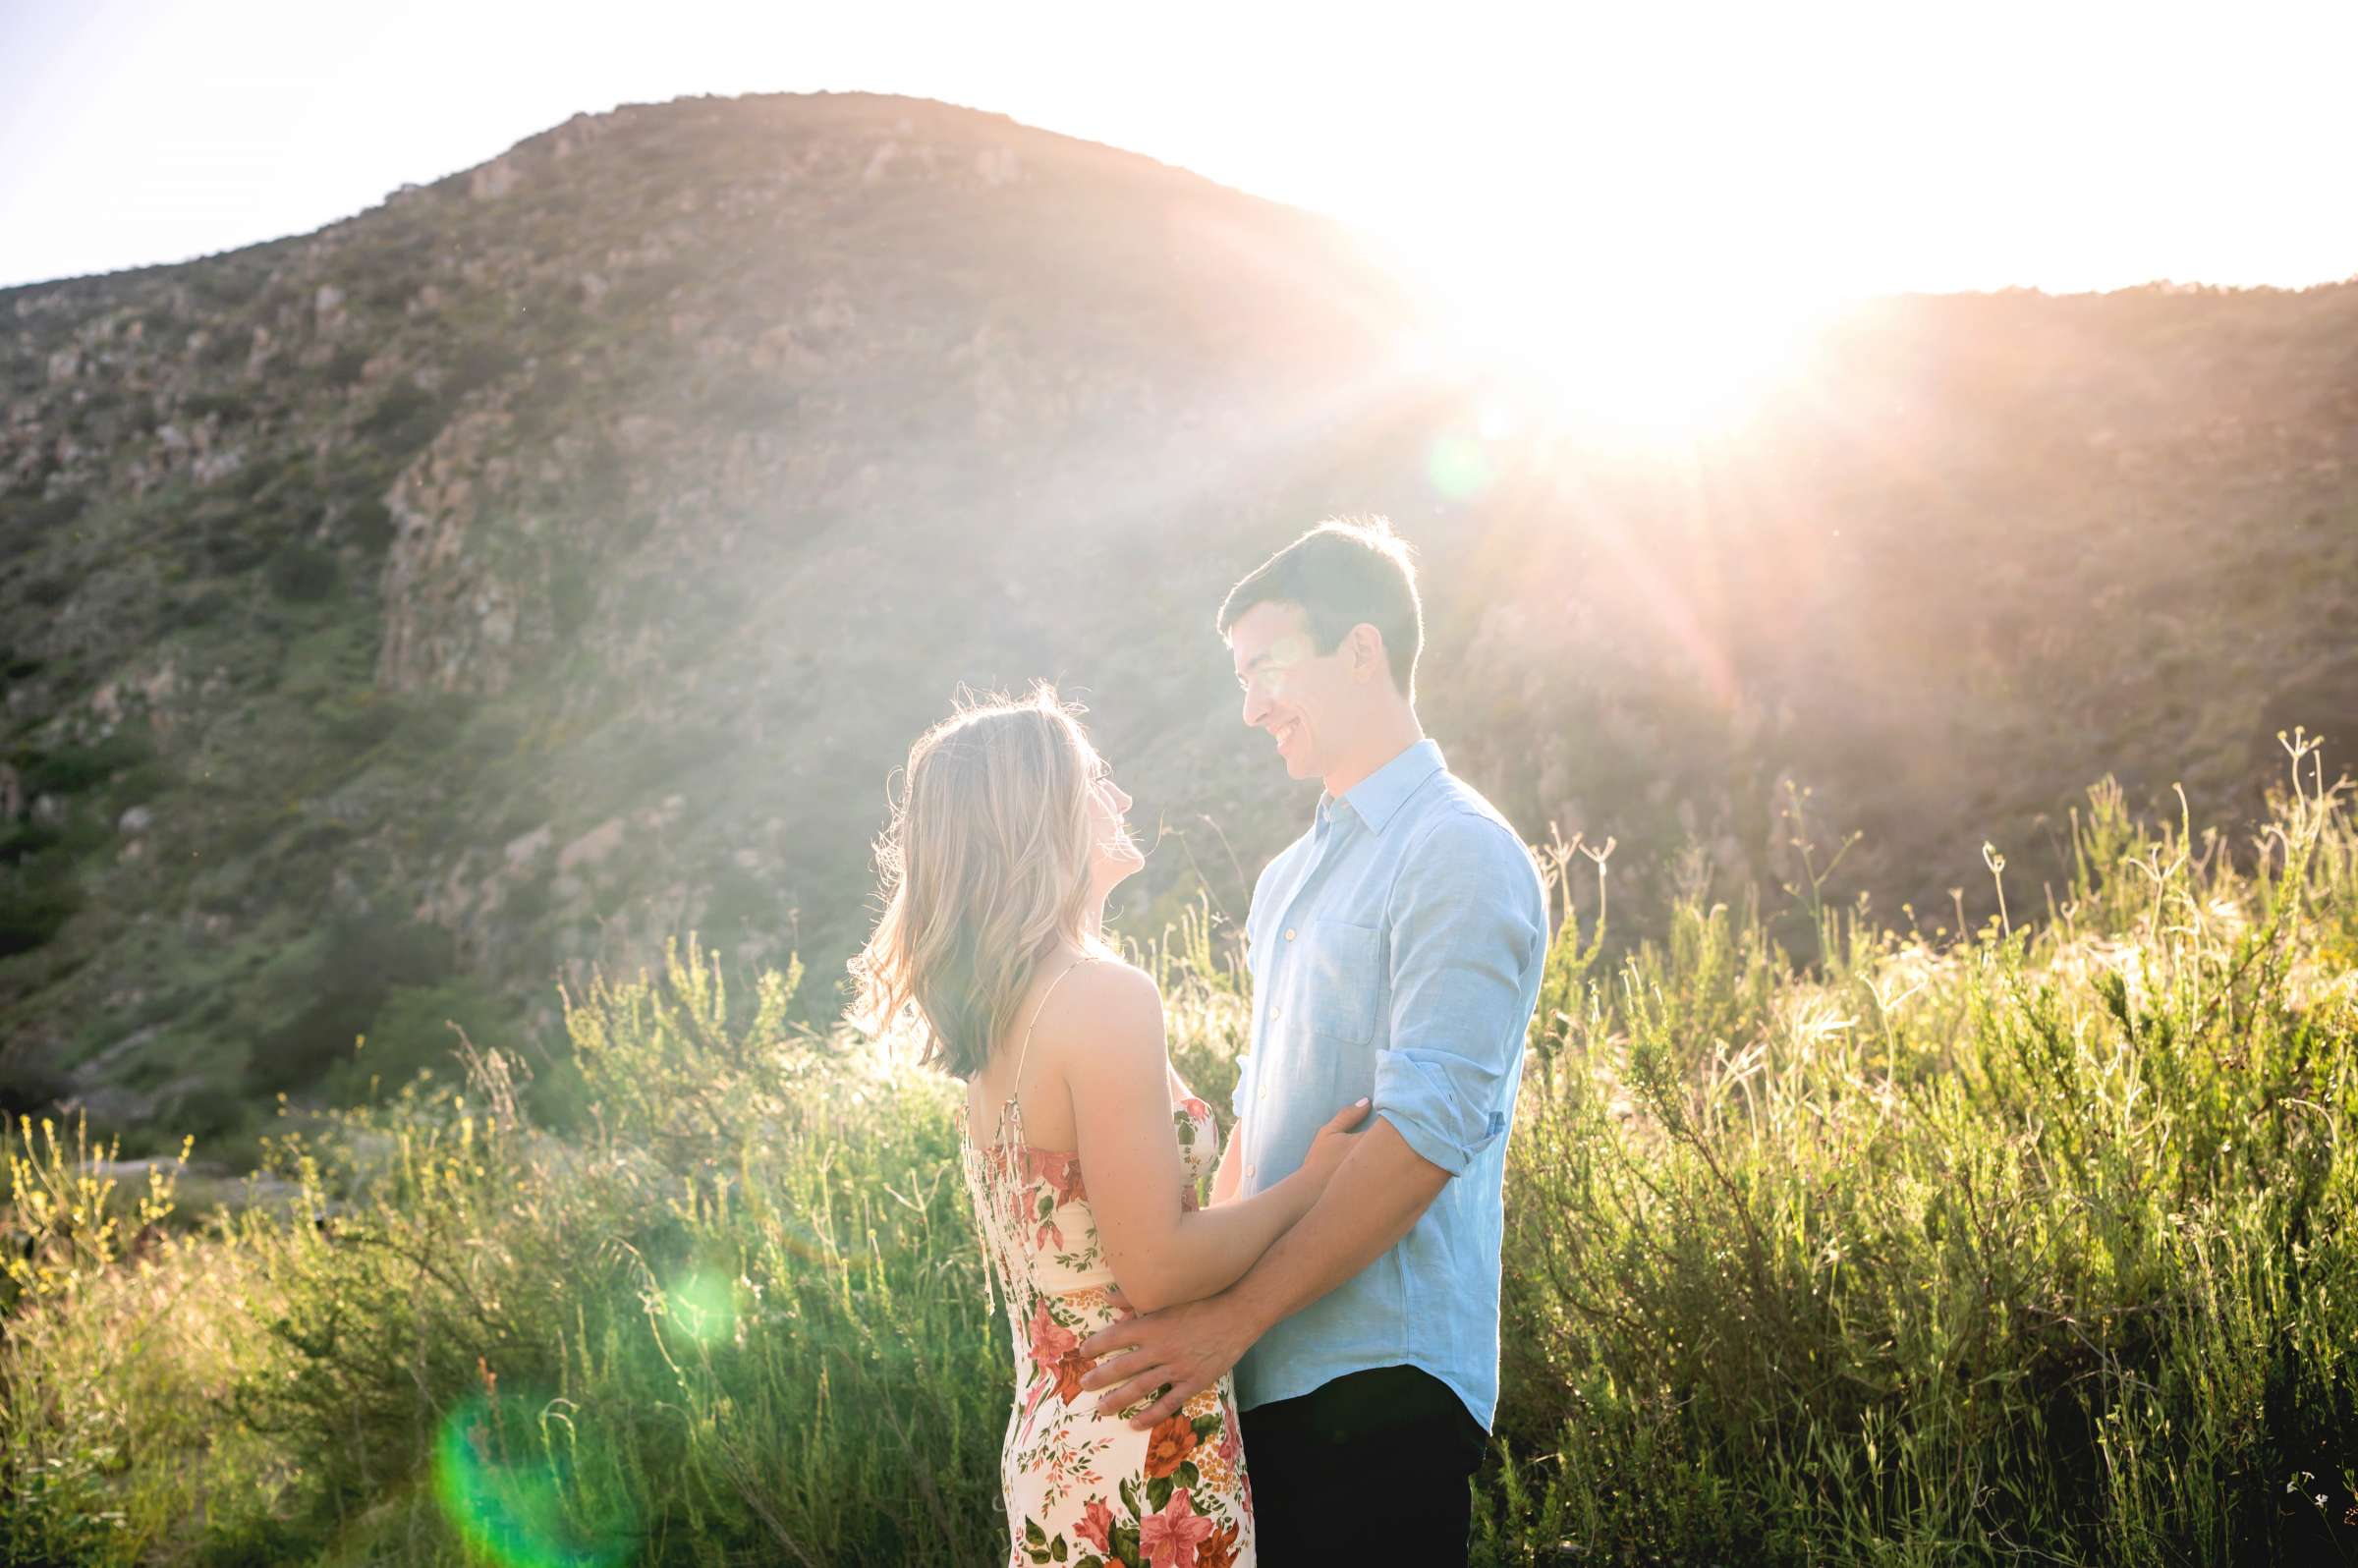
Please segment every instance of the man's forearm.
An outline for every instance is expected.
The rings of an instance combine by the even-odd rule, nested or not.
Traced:
[[[1224,1296],[1250,1312],[1260,1332],[1352,1278],[1406,1234],[1450,1177],[1416,1152],[1388,1121],[1377,1115],[1337,1169],[1321,1198],[1271,1245]]]

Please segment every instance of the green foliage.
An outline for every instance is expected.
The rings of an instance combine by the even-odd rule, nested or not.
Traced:
[[[74,525],[87,508],[87,497],[75,491],[52,497],[13,494],[0,502],[0,539],[8,539],[10,550],[29,547],[48,535]]]
[[[1946,950],[1834,918],[1822,972],[1803,978],[1722,908],[1682,907],[1666,948],[1648,946],[1570,1013],[1553,1063],[1520,1116],[1510,1196],[1508,1396],[1500,1427],[1532,1460],[1535,1529],[1616,1560],[2118,1562],[2348,1560],[2358,1496],[2357,1258],[2344,1241],[2358,1204],[2358,1167],[2335,1129],[2358,1074],[2358,1026],[2344,970],[2318,963],[2319,921],[2358,901],[2340,794],[2311,770],[2240,871],[2218,840],[2131,822],[2107,783],[2077,829],[2079,884],[2054,926],[2035,932],[2001,918]]]
[[[12,868],[0,874],[0,956],[29,951],[52,940],[84,903],[80,889],[64,869],[33,871]]]
[[[470,976],[456,975],[428,984],[401,983],[390,986],[349,1056],[336,1061],[320,1087],[330,1101],[341,1103],[368,1098],[370,1083],[396,1087],[412,1080],[422,1067],[456,1077],[460,1045],[454,1024],[470,1037],[494,1039],[513,1035],[515,1024],[510,1006]]]
[[[321,377],[331,386],[341,389],[349,388],[360,383],[370,352],[360,344],[351,344],[337,350],[322,367]]]
[[[386,454],[405,454],[425,445],[439,428],[446,413],[440,399],[410,382],[405,382],[389,390],[359,423],[359,433]]]
[[[98,1170],[118,1152],[116,1145],[93,1150],[84,1118],[77,1116],[70,1144],[60,1139],[54,1120],[18,1117],[7,1152],[0,1253],[0,1358],[16,1345],[25,1316],[68,1312],[174,1211],[174,1166],[152,1163],[138,1194],[119,1193],[119,1180]],[[105,1408],[93,1401],[44,1398],[50,1387],[10,1357],[0,1361],[0,1565],[114,1561],[125,1518],[113,1502],[108,1479],[126,1463],[119,1432]]]
[[[2011,912],[1945,942],[1879,929],[1857,909],[1806,910],[1811,957],[1788,956],[1758,910],[1684,898],[1664,936],[1604,967],[1604,853],[1558,842],[1544,856],[1561,921],[1509,1152],[1501,1401],[1492,1460],[1476,1483],[1476,1562],[1864,1564],[2350,1561],[2358,1497],[2358,1154],[2342,1135],[2358,1074],[2358,1010],[2348,962],[2358,922],[2358,828],[2297,736],[2294,781],[2250,848],[2132,819],[2107,782],[2073,819],[2071,893],[2040,924]],[[873,1040],[793,1025],[794,967],[734,989],[693,937],[654,976],[560,990],[582,1115],[565,1137],[536,1125],[512,1053],[475,1047],[477,999],[445,984],[384,995],[365,1055],[460,1018],[464,1083],[437,1071],[310,1134],[265,1139],[266,1165],[296,1195],[283,1212],[219,1213],[148,1280],[113,1261],[79,1272],[74,1311],[24,1316],[0,1370],[54,1413],[8,1428],[20,1540],[61,1562],[167,1561],[166,1526],[201,1512],[208,1560],[456,1562],[494,1540],[590,1562],[997,1562],[996,1460],[1012,1378],[1005,1323],[991,1320],[954,1154],[954,1089]],[[1136,952],[1164,987],[1174,1060],[1195,1091],[1223,1112],[1248,1016],[1248,977],[1206,901]],[[131,1333],[170,1285],[169,1334]]]
[[[313,601],[327,597],[335,588],[339,576],[337,561],[332,553],[296,541],[290,541],[273,550],[264,573],[270,587],[280,597],[295,601]]]
[[[49,751],[21,753],[18,758],[28,796],[45,794],[73,795],[87,792],[106,782],[114,772],[150,760],[154,756],[153,744],[143,732],[128,727],[91,743],[69,742]]]
[[[455,963],[448,931],[402,915],[371,912],[338,914],[269,958],[246,1001],[253,1045],[250,1069],[259,1086],[307,1080],[350,1052],[353,1038],[365,1031],[396,987],[428,985],[450,975]]]
[[[594,983],[565,1014],[593,1103],[593,1131],[577,1146],[539,1135],[521,1120],[513,1063],[500,1052],[473,1054],[466,1092],[415,1083],[386,1106],[352,1113],[325,1160],[293,1137],[273,1148],[274,1168],[302,1183],[308,1213],[326,1213],[339,1188],[370,1199],[318,1228],[247,1222],[242,1244],[266,1253],[283,1290],[268,1310],[272,1350],[226,1396],[240,1421],[314,1457],[290,1515],[313,1550],[388,1495],[367,1535],[384,1550],[447,1551],[467,1528],[449,1499],[558,1471],[563,1480],[533,1494],[541,1528],[579,1551],[631,1521],[648,1561],[900,1561],[985,1532],[1009,1370],[1003,1335],[991,1331],[952,1161],[951,1098],[937,1084],[853,1056],[784,1023],[795,976],[765,973],[735,1031],[718,966],[705,969],[693,941],[656,982]],[[454,1481],[443,1433],[456,1416],[507,1450]],[[371,1146],[380,1163],[363,1173],[351,1151]]]

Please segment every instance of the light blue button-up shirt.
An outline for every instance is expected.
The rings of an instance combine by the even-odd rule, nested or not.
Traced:
[[[1452,1175],[1404,1238],[1354,1277],[1270,1328],[1234,1369],[1239,1408],[1299,1396],[1345,1372],[1409,1363],[1448,1383],[1487,1431],[1497,1400],[1504,1155],[1546,947],[1545,900],[1537,867],[1516,831],[1481,795],[1446,770],[1438,745],[1427,738],[1411,746],[1337,799],[1322,792],[1311,829],[1280,853],[1259,876],[1245,924],[1256,1013],[1233,1102],[1242,1148],[1241,1195],[1255,1193],[1299,1168],[1315,1133],[1332,1114],[1364,1094],[1418,1153]]]

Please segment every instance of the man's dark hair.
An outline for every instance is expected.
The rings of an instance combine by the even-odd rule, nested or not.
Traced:
[[[1381,634],[1395,689],[1413,701],[1413,679],[1424,634],[1410,547],[1381,516],[1327,519],[1279,551],[1237,584],[1225,597],[1215,622],[1223,639],[1245,613],[1263,601],[1300,606],[1318,652],[1332,653],[1355,625],[1366,622]]]

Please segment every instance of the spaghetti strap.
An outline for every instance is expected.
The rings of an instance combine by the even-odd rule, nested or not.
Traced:
[[[1028,1049],[1039,1019],[1055,989],[1071,973],[1084,965],[1098,962],[1098,958],[1085,955],[1070,965],[1051,981],[1036,1007],[1019,1051],[1019,1058],[1010,1081],[1011,1089],[1002,1109],[1002,1115],[1006,1106],[1015,1106],[1020,1118],[1020,1106],[1016,1106],[1017,1093],[1020,1090],[1021,1073],[1028,1058]]]

